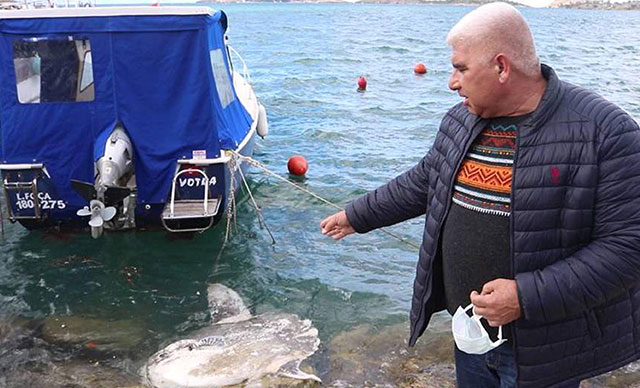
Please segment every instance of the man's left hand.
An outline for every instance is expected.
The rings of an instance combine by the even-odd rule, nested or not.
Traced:
[[[515,280],[503,279],[496,279],[485,283],[480,294],[476,291],[472,291],[470,295],[471,302],[475,307],[475,313],[486,318],[490,326],[495,327],[507,324],[521,317],[521,311],[517,293],[517,286]]]

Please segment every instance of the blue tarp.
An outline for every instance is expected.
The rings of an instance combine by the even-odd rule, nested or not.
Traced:
[[[214,79],[221,77],[219,70],[214,78],[211,60],[214,52],[222,53],[228,83],[232,83],[224,40],[226,17],[221,11],[211,15],[163,15],[20,19],[0,19],[0,157],[3,163],[44,163],[53,181],[59,198],[67,201],[70,206],[82,206],[86,204],[70,186],[71,179],[94,182],[94,163],[102,154],[105,141],[117,123],[121,123],[131,139],[134,149],[134,160],[139,203],[162,203],[166,201],[177,159],[192,157],[193,151],[205,150],[208,158],[220,156],[220,149],[235,148],[249,130],[251,119],[231,88],[231,97],[221,98]],[[14,65],[14,43],[33,39],[89,39],[91,51],[95,94],[93,101],[26,103],[19,103]]]

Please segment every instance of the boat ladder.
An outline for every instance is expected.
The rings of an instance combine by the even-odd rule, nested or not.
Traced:
[[[204,187],[204,195],[202,199],[180,199],[176,200],[176,188],[177,178],[184,173],[195,173],[203,175],[205,183],[210,181],[205,172],[199,169],[185,169],[176,173],[173,179],[170,202],[166,204],[161,217],[163,226],[170,232],[201,232],[208,229],[213,225],[214,219],[219,210],[221,201],[221,197],[209,199],[209,188],[207,183]]]
[[[40,175],[36,172],[31,180],[24,180],[24,170],[35,170],[42,171],[44,164],[19,164],[17,165],[2,165],[0,169],[5,171],[5,177],[3,181],[3,186],[6,202],[9,221],[14,222],[20,219],[31,219],[38,220],[42,218],[38,193],[37,182]],[[15,194],[18,197],[23,197],[20,201],[24,208],[33,209],[33,214],[19,215],[14,213],[11,203],[11,194]]]

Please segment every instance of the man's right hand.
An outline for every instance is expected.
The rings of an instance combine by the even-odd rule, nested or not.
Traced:
[[[351,225],[346,215],[346,212],[343,210],[328,217],[321,221],[320,225],[322,229],[323,234],[331,237],[335,240],[339,240],[348,235],[355,233],[355,229]]]

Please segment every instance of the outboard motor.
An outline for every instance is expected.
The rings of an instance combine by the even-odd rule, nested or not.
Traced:
[[[125,186],[133,173],[133,164],[132,157],[133,153],[131,141],[121,125],[117,125],[107,140],[103,156],[96,161],[96,179],[94,184],[80,181],[72,180],[72,185],[82,197],[89,201],[90,205],[77,211],[77,216],[91,216],[89,223],[91,230],[92,237],[97,238],[102,234],[105,221],[110,221],[117,214],[117,210],[114,206],[122,201],[131,194],[131,188]]]

